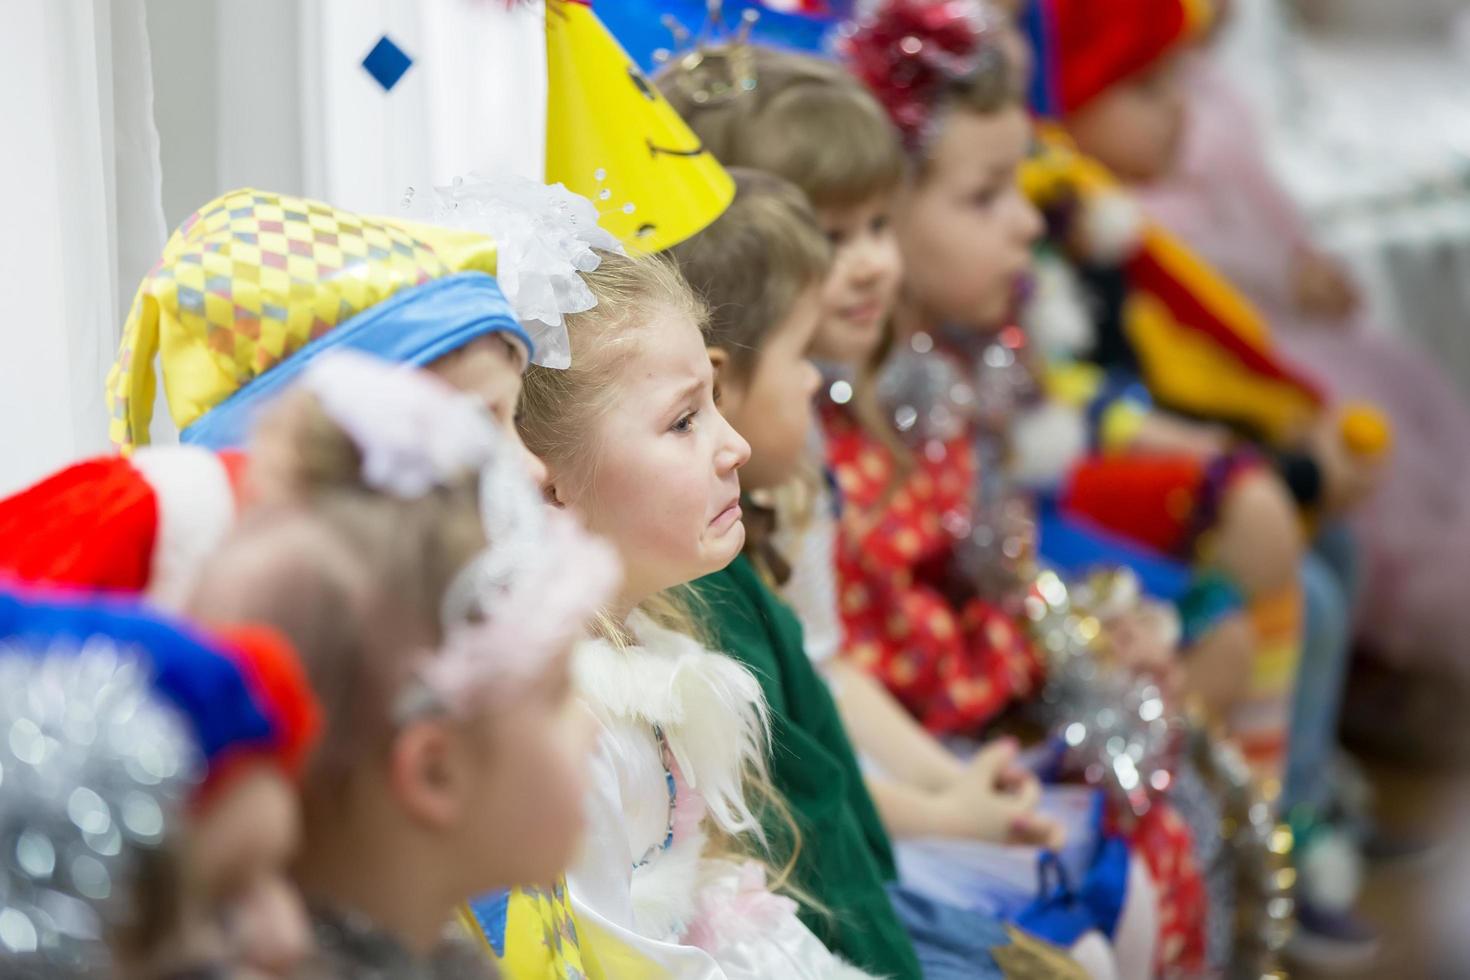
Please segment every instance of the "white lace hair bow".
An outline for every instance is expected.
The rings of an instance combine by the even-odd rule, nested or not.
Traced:
[[[340,351],[324,354],[307,369],[301,382],[356,445],[363,458],[363,480],[375,490],[410,500],[478,472],[479,511],[487,545],[452,581],[441,608],[442,644],[418,669],[418,686],[407,690],[396,710],[400,721],[434,707],[459,708],[466,699],[501,682],[531,676],[584,632],[586,623],[612,595],[621,579],[621,567],[611,546],[584,530],[572,517],[545,504],[526,472],[520,449],[501,432],[480,403],[424,373],[354,352]]]
[[[546,185],[520,177],[490,177],[474,174],[455,178],[450,186],[433,187],[424,195],[410,189],[405,198],[408,216],[428,223],[474,231],[492,238],[496,244],[497,282],[536,347],[533,363],[560,370],[571,366],[571,352],[564,316],[593,309],[597,302],[581,275],[596,270],[600,261],[595,249],[622,253],[620,241],[599,226],[595,204],[560,184]]]

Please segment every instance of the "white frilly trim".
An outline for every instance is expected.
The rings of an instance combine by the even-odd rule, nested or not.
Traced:
[[[362,480],[370,487],[402,499],[416,499],[454,479],[480,470],[501,454],[511,453],[485,408],[471,396],[461,393],[429,374],[353,350],[340,349],[314,359],[299,383],[316,398],[333,422],[350,437],[362,457]]]
[[[1124,262],[1136,252],[1142,241],[1146,218],[1142,204],[1132,195],[1121,189],[1099,195],[1086,203],[1080,216],[1080,233],[1087,256],[1092,262],[1116,265]]]
[[[648,617],[636,612],[628,623],[639,645],[621,650],[604,640],[592,640],[579,645],[573,668],[582,695],[603,721],[636,721],[661,727],[686,781],[703,797],[710,817],[726,834],[760,833],[760,825],[744,796],[745,775],[752,770],[764,773],[769,734],[768,713],[759,683],[746,668],[723,654],[711,652],[690,637],[655,625]]]
[[[234,489],[224,465],[214,453],[191,444],[139,448],[131,458],[131,463],[152,488],[156,498],[157,522],[146,597],[161,608],[178,611],[185,604],[205,561],[233,526],[237,509]]]
[[[632,894],[634,919],[639,932],[669,942],[680,942],[695,911],[695,897],[699,887],[707,837],[703,832],[677,840],[652,863],[636,871]]]
[[[1045,353],[1054,356],[1076,356],[1090,351],[1096,342],[1096,333],[1087,301],[1075,272],[1064,260],[1054,254],[1045,253],[1037,257],[1033,270],[1033,288],[1021,311],[1021,320],[1031,341]]]
[[[622,252],[620,241],[599,226],[599,216],[594,203],[559,184],[549,185],[515,176],[497,177],[472,174],[423,195],[410,194],[407,209],[413,218],[438,225],[466,229],[491,237],[496,245],[496,280],[535,346],[534,363],[559,370],[570,366],[570,343],[563,317],[592,309],[597,302],[581,275],[596,270],[601,261],[596,250]]]
[[[1073,465],[1088,452],[1090,443],[1087,421],[1080,409],[1049,399],[1038,406],[1021,411],[1012,423],[1012,455],[1010,461],[1011,476],[1023,485],[1033,487],[1053,486],[1060,482]]]

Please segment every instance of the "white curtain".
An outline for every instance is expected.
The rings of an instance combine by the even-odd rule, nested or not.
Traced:
[[[234,187],[253,186],[325,199],[338,206],[375,213],[393,213],[408,186],[445,181],[473,170],[541,177],[544,168],[545,48],[542,4],[488,0],[147,0],[164,161],[164,196],[170,222],[176,224],[209,198]],[[365,56],[385,35],[412,59],[412,66],[390,90],[384,90],[361,65]]]
[[[6,195],[6,230],[0,241],[0,459],[0,494],[6,493],[79,456],[104,451],[108,446],[103,386],[133,289],[161,249],[165,235],[161,205],[159,146],[153,123],[149,49],[142,0],[4,0],[0,5],[0,127],[0,184]]]
[[[471,171],[518,175],[540,180],[544,172],[546,97],[546,49],[542,5],[462,0],[314,0],[301,6],[302,144],[306,154],[306,192],[346,208],[382,213],[396,209],[406,189],[426,182],[444,183]],[[392,89],[386,92],[361,66],[362,57],[385,35],[413,59],[413,64]]]
[[[3,495],[78,457],[108,449],[103,386],[132,294],[173,228],[201,204],[232,187],[248,185],[324,198],[339,206],[392,214],[406,188],[476,170],[540,178],[544,169],[545,55],[543,4],[479,0],[0,0],[0,187],[7,189],[8,233],[0,236],[0,476]],[[414,60],[397,85],[387,92],[360,66],[365,55],[385,34]],[[173,437],[163,405],[155,413],[154,440]]]

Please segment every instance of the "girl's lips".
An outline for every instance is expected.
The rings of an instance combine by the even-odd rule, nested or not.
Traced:
[[[843,317],[852,322],[867,325],[878,319],[882,312],[882,303],[876,300],[845,307],[842,312]]]
[[[742,511],[738,500],[733,501],[710,522],[711,529],[721,532],[727,530],[740,520],[742,516]]]

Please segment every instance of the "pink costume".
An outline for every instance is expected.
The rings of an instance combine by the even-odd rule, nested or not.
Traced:
[[[1463,583],[1470,577],[1470,506],[1463,491],[1470,464],[1470,410],[1450,382],[1425,355],[1359,316],[1344,324],[1319,322],[1295,308],[1291,276],[1296,254],[1311,244],[1310,228],[1269,169],[1262,152],[1263,141],[1251,111],[1223,73],[1203,55],[1187,64],[1183,76],[1188,116],[1176,172],[1166,180],[1139,190],[1148,212],[1211,261],[1264,312],[1282,349],[1328,387],[1336,401],[1363,400],[1374,403],[1390,418],[1395,429],[1393,454],[1374,498],[1357,509],[1351,521],[1362,550],[1365,589],[1357,604],[1359,636],[1373,652],[1395,665],[1449,668],[1470,673],[1470,658],[1456,653],[1461,638],[1470,632],[1470,605],[1462,600]]]

